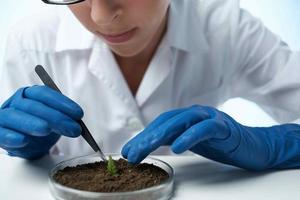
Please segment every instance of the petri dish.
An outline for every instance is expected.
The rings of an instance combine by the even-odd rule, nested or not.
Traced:
[[[67,187],[55,181],[53,177],[56,172],[65,168],[66,167],[72,167],[83,164],[92,163],[102,160],[97,154],[92,154],[92,155],[76,157],[72,159],[61,162],[52,169],[49,174],[49,182],[50,191],[53,197],[57,200],[142,200],[166,200],[170,199],[173,195],[174,181],[174,172],[171,166],[165,162],[156,158],[148,157],[144,159],[142,163],[146,163],[153,164],[161,168],[167,172],[170,177],[159,185],[147,188],[141,190],[126,192],[115,192],[111,193],[97,192],[93,192],[85,191]],[[122,157],[119,155],[112,155],[113,159],[118,159]]]

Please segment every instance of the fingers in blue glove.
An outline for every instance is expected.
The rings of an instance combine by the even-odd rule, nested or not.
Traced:
[[[3,127],[7,128],[20,132],[30,135],[37,136],[45,136],[49,134],[51,130],[49,125],[46,121],[39,118],[23,112],[21,111],[16,110],[12,108],[10,108],[6,109],[0,110],[0,126]]]
[[[39,101],[44,104],[65,114],[76,120],[80,120],[83,116],[83,111],[79,105],[67,97],[60,93],[46,86],[34,86],[32,87],[26,88],[23,93],[24,97],[27,98],[34,100]]]
[[[0,147],[4,149],[13,148],[20,148],[26,146],[27,143],[28,145],[28,141],[26,137],[22,134],[18,132],[8,129],[0,127]]]
[[[143,132],[149,132],[156,128],[169,119],[177,115],[186,110],[185,108],[181,108],[183,109],[178,109],[166,112],[157,117],[156,119],[149,124]],[[123,157],[127,159],[128,153],[128,152],[132,146],[135,142],[136,141],[143,137],[143,135],[141,134],[139,134],[128,142],[122,149],[121,153]]]
[[[198,123],[194,125],[188,129],[175,140],[171,146],[172,151],[175,153],[182,153],[190,149],[201,142],[209,140],[223,140],[227,138],[228,136],[228,132],[222,130],[226,130],[226,128],[223,123],[221,123],[218,121],[214,119],[209,119],[199,123]]]
[[[8,151],[10,155],[18,156],[29,159],[36,158],[46,154],[49,150],[57,141],[61,135],[72,137],[76,137],[80,135],[81,131],[81,126],[75,121],[80,119],[83,115],[82,109],[76,103],[59,93],[45,86],[36,86],[32,87],[21,88],[1,106],[0,115],[0,147]]]
[[[10,107],[14,108],[42,119],[48,122],[53,132],[69,137],[77,137],[79,136],[81,132],[81,128],[79,124],[71,118],[65,114],[46,105],[37,101],[36,101],[29,99],[24,98],[20,96],[14,99],[11,104]]]
[[[24,97],[25,90],[30,90],[33,88],[37,88],[42,87],[41,91],[42,90],[48,90],[52,92],[52,90],[43,86],[36,86],[29,88],[22,88],[17,91],[12,97],[3,104],[2,109],[9,108],[13,108],[42,119],[48,122],[52,130],[57,133],[63,135],[70,137],[75,137],[79,136],[81,132],[81,128],[79,124],[69,116],[66,114],[41,102]],[[64,95],[63,98],[67,98]],[[80,106],[78,110],[81,110]],[[60,93],[57,94],[60,96]]]
[[[36,159],[48,153],[50,148],[56,143],[60,136],[61,135],[59,135],[55,133],[48,134],[50,135],[39,137],[27,135],[24,135],[25,137],[26,144],[23,146],[12,146],[8,147],[7,145],[1,147],[4,149],[12,156],[16,156],[28,159]],[[22,133],[17,133],[20,134]]]
[[[134,164],[138,163],[144,159],[148,155],[159,147],[163,145],[169,144],[173,142],[180,135],[189,128],[195,124],[209,118],[211,115],[200,107],[191,107],[178,114],[166,120],[162,119],[164,121],[161,125],[156,128],[148,130],[146,129],[139,134],[139,135],[134,138],[127,153],[127,158],[129,162]]]

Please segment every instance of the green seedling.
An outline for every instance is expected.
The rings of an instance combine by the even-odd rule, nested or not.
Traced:
[[[107,165],[107,169],[109,173],[113,176],[117,176],[118,174],[118,170],[115,164],[114,160],[113,160],[111,155],[109,155],[109,157]]]

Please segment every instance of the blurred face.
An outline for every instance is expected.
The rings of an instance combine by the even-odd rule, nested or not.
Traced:
[[[130,57],[135,56],[153,46],[153,43],[158,42],[164,33],[166,25],[167,11],[171,0],[87,0],[83,2],[69,6],[71,10],[81,23],[90,31],[101,38],[111,49],[116,54],[123,57]]]

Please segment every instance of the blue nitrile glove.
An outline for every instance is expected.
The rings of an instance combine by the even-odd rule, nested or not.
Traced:
[[[0,110],[0,147],[6,150],[10,155],[30,159],[35,159],[47,154],[49,150],[57,141],[61,135],[72,137],[76,137],[80,135],[81,131],[81,127],[76,121],[82,118],[83,112],[80,106],[65,96],[45,86],[33,86],[20,89],[3,104]]]
[[[250,127],[244,126],[238,123],[232,118],[226,114],[214,108],[202,106],[192,106],[192,107],[175,110],[164,113],[156,119],[143,131],[131,140],[123,147],[122,152],[123,157],[128,159],[128,161],[135,164],[141,161],[154,150],[163,145],[171,145],[172,152],[181,153],[188,150],[213,160],[251,170],[262,170],[272,168],[293,168],[300,167],[300,125],[292,124],[288,124],[266,128]]]

